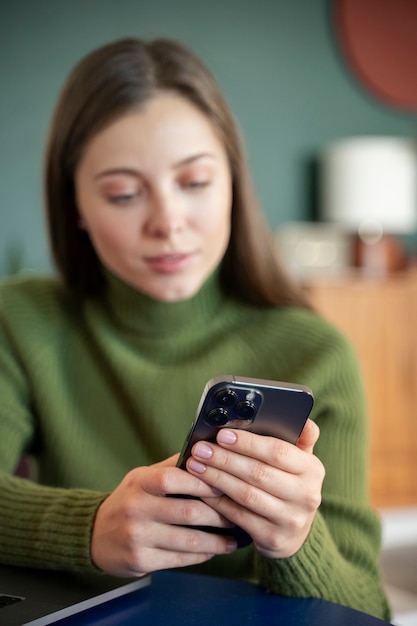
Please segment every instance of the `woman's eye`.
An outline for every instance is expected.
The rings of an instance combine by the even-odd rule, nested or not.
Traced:
[[[210,181],[205,179],[200,179],[202,180],[193,180],[186,182],[184,186],[190,189],[200,189],[206,187],[210,184]]]
[[[133,203],[138,198],[140,194],[137,192],[131,192],[133,193],[116,194],[108,196],[108,199],[110,203],[118,205],[128,205]]]

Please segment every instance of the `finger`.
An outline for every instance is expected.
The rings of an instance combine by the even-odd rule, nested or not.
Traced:
[[[297,474],[291,474],[284,470],[272,466],[259,460],[247,457],[241,454],[235,454],[217,447],[211,460],[204,462],[200,458],[193,456],[187,463],[187,468],[190,473],[198,476],[213,487],[243,506],[257,511],[260,515],[264,515],[268,510],[273,502],[268,497],[278,498],[282,501],[292,501],[303,487]],[[211,506],[219,510],[217,501],[214,497]],[[230,518],[226,512],[225,516]]]
[[[237,548],[236,542],[231,536],[230,538],[208,533],[203,531],[171,527],[167,527],[168,532],[160,534],[156,543],[152,545],[140,546],[137,551],[133,546],[125,557],[123,569],[117,570],[113,569],[112,573],[121,576],[135,576],[142,575],[147,572],[191,566],[206,562],[217,555],[228,554],[232,552]]]
[[[308,419],[305,425],[298,441],[296,445],[300,449],[311,454],[318,439],[320,435],[320,430],[317,424],[310,419]]]
[[[210,560],[217,554],[213,553],[207,553],[199,554],[188,552],[173,552],[163,549],[153,549],[148,551],[144,551],[142,558],[138,559],[131,564],[128,569],[113,570],[112,574],[124,577],[134,577],[141,576],[145,573],[170,569],[176,569],[201,564]]]
[[[220,446],[224,448],[233,450],[238,453],[258,460],[287,472],[297,474],[304,470],[304,461],[300,451],[312,453],[315,444],[319,436],[319,427],[312,420],[308,419],[296,445],[274,437],[270,437],[259,435],[241,430],[237,430],[221,429],[217,436],[217,441]]]
[[[190,484],[187,480],[188,486],[183,489],[179,487],[174,490],[174,494],[168,489],[163,493],[158,493],[154,495],[187,495],[202,498],[217,497],[219,494],[218,490],[210,488],[208,489],[205,483],[198,484],[194,482]],[[151,467],[155,468],[158,467],[177,467],[177,462],[179,457],[179,453],[177,453],[168,458],[153,465]],[[182,479],[185,476],[180,475]],[[180,472],[183,472],[182,468]]]
[[[287,556],[293,553],[303,542],[316,510],[321,502],[321,489],[316,480],[305,482],[295,475],[284,475],[284,472],[278,472],[279,478],[258,487],[214,467],[208,466],[204,474],[209,483],[221,487],[225,495],[210,503],[215,509],[251,535],[257,547],[261,552],[274,558],[280,558],[281,549],[289,550]],[[310,459],[316,458],[311,454]],[[302,539],[300,544],[300,534]]]
[[[217,442],[221,449],[232,451],[244,457],[256,460],[277,469],[293,474],[298,474],[302,472],[304,468],[304,462],[302,453],[295,445],[275,437],[265,436],[259,435],[242,430],[237,430],[221,429],[217,436]],[[201,451],[198,443],[193,450],[193,456],[196,450]],[[217,447],[216,452],[216,459],[219,453]],[[211,443],[206,445],[214,449]],[[211,465],[211,459],[207,460]]]
[[[213,502],[213,498],[208,498],[206,502],[199,500],[187,498],[183,498],[181,497],[169,498],[162,502],[154,503],[157,509],[155,512],[159,522],[176,525],[185,526],[211,526],[221,528],[230,528],[234,525],[209,504]]]
[[[319,474],[317,466],[322,467],[314,456],[306,453],[295,446],[272,437],[263,437],[239,431],[234,444],[218,445],[200,442],[193,447],[192,456],[187,463],[188,472],[200,477],[215,489],[242,503],[249,497],[256,497],[256,493],[246,493],[252,487],[258,488],[263,492],[287,501],[293,500]],[[238,497],[238,492],[243,492],[243,497]],[[222,440],[219,433],[218,441]]]
[[[205,498],[216,497],[219,495],[217,490],[213,491],[213,489],[200,479],[179,468],[170,466],[168,458],[168,465],[164,462],[153,465],[147,468],[138,468],[130,473],[132,481],[137,481],[138,489],[141,488],[149,494],[154,496],[177,495],[182,495],[197,498]]]
[[[229,554],[238,548],[236,541],[233,537],[222,536],[200,530],[169,526],[159,535],[155,544],[149,547],[141,547],[140,554],[133,556],[134,569],[132,568],[133,574],[188,566],[205,562],[216,555]]]
[[[234,537],[230,536],[217,534],[214,532],[207,532],[201,529],[178,526],[167,526],[166,531],[160,535],[155,547],[160,549],[164,549],[170,552],[189,553],[200,555],[217,554],[228,554],[237,549],[237,543]]]

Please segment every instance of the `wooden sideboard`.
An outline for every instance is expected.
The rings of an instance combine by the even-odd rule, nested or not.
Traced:
[[[368,278],[358,275],[335,278],[309,278],[306,287],[315,308],[343,331],[350,339],[358,354],[366,387],[370,416],[370,492],[373,505],[379,508],[417,505],[417,268],[382,279]]]

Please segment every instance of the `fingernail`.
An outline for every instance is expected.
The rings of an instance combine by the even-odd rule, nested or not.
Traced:
[[[212,487],[212,491],[214,495],[219,496],[220,496],[224,495],[222,491],[214,487]]]
[[[199,474],[205,473],[206,469],[207,469],[205,465],[199,462],[194,459],[191,459],[188,464],[189,469]]]
[[[217,440],[222,443],[227,444],[233,444],[236,442],[237,438],[236,434],[233,432],[229,430],[225,429],[221,429],[218,434],[217,436]]]
[[[211,447],[204,443],[198,443],[195,448],[193,452],[193,455],[204,459],[208,459],[212,457],[213,451]]]
[[[236,550],[237,548],[237,543],[235,540],[231,539],[227,541],[227,545],[226,548],[228,553],[230,553]]]

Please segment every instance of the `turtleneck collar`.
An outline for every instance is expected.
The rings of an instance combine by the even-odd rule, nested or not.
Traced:
[[[219,268],[214,272],[207,280],[196,295],[189,299],[177,302],[162,302],[151,298],[121,280],[105,268],[106,287],[104,293],[104,299],[114,321],[123,328],[149,337],[154,335],[160,338],[165,338],[186,328],[188,333],[194,329],[201,330],[216,315],[225,299],[220,283]]]

